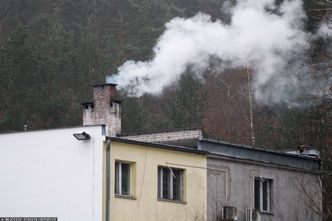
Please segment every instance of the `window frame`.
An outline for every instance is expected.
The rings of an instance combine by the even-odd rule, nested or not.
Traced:
[[[185,195],[184,187],[185,183],[184,179],[185,177],[185,169],[181,168],[177,168],[165,166],[158,166],[157,171],[157,198],[159,201],[163,201],[174,202],[184,203]],[[167,196],[164,196],[165,187],[164,184],[165,184],[164,179],[164,170],[169,171],[167,175],[168,179],[167,181],[168,183]],[[178,189],[178,194],[179,196],[175,198],[174,193],[174,187]],[[178,181],[177,181],[174,173],[178,173],[180,177]],[[178,185],[178,187],[175,187],[175,185]]]
[[[274,191],[273,190],[274,186],[273,179],[269,178],[264,178],[260,176],[256,176],[258,177],[254,177],[253,188],[253,208],[260,211],[262,213],[273,214],[273,195]],[[257,190],[259,191],[257,194]]]
[[[114,192],[116,196],[131,197],[132,195],[132,163],[123,161],[116,160],[114,166],[115,164],[114,171],[115,171],[114,176]],[[122,188],[122,174],[123,176],[122,169],[123,169],[122,166],[124,165],[128,165],[129,169],[129,171],[127,175],[128,184],[127,189],[128,187],[128,193],[123,193]],[[118,169],[120,171],[117,171],[117,167]]]

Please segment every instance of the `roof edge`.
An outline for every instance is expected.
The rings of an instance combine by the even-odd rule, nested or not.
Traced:
[[[304,168],[294,167],[286,165],[268,162],[265,161],[248,159],[240,158],[233,156],[229,156],[212,153],[210,153],[206,156],[209,158],[214,159],[220,159],[228,161],[235,161],[253,165],[257,165],[258,164],[263,166],[268,167],[283,169],[295,171],[299,171],[304,172],[321,175],[322,174],[322,170]]]
[[[295,158],[306,159],[316,161],[321,161],[321,159],[304,156],[297,155],[291,154],[286,153],[270,149],[266,149],[258,148],[252,146],[237,144],[227,142],[223,141],[213,140],[215,139],[210,139],[202,138],[204,139],[200,139],[199,142],[204,142],[218,144],[228,145],[233,147],[242,148],[253,151],[263,152],[268,153],[275,154],[287,157]]]
[[[186,147],[173,145],[159,143],[147,142],[132,140],[115,137],[106,137],[106,139],[112,141],[117,142],[130,144],[142,146],[148,146],[148,147],[164,149],[176,151],[184,152],[202,155],[207,155],[208,153],[207,151],[195,149],[195,148]]]

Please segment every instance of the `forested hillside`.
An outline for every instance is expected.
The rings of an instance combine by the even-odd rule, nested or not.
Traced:
[[[0,127],[1,131],[22,130],[22,124],[28,124],[30,129],[77,125],[81,123],[80,102],[90,99],[91,91],[90,86],[97,83],[103,83],[107,74],[116,72],[116,68],[127,59],[147,59],[151,54],[151,50],[159,34],[163,31],[165,22],[176,16],[191,16],[200,9],[216,16],[220,15],[221,2],[215,1],[206,2],[149,0],[139,1],[66,1],[39,1],[5,0],[0,2],[0,35],[1,52],[0,56],[1,90],[1,114]],[[136,131],[142,130],[137,127]]]
[[[22,131],[26,123],[29,130],[72,126],[81,124],[82,120],[80,103],[91,99],[92,92],[91,85],[104,83],[107,75],[116,74],[118,66],[127,60],[149,60],[153,55],[152,49],[161,33],[165,30],[165,23],[175,17],[191,17],[200,11],[211,15],[213,19],[221,19],[227,23],[229,18],[224,8],[224,1],[216,0],[75,0],[0,0],[0,131]],[[323,88],[313,97],[301,97],[303,105],[292,106],[287,103],[264,105],[255,101],[254,90],[249,93],[250,81],[250,69],[226,69],[204,73],[202,80],[188,70],[177,83],[165,89],[159,97],[147,94],[140,97],[128,97],[126,91],[121,92],[123,103],[123,133],[127,134],[193,128],[202,128],[206,137],[244,144],[267,148],[294,148],[304,144],[319,148],[321,151],[325,170],[332,170],[332,164],[328,162],[332,157],[332,111],[331,88]],[[307,60],[302,73],[313,74],[315,79],[331,80],[331,39],[316,39],[307,54],[298,56]],[[305,29],[309,32],[317,31],[320,23],[331,20],[332,4],[330,0],[305,0],[304,6],[307,17]],[[332,196],[332,184],[326,181],[324,191],[326,220],[332,219],[332,209],[326,205]],[[310,68],[310,72],[305,71]]]

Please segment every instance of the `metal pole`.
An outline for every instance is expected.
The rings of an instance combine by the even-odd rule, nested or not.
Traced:
[[[249,67],[247,65],[247,70],[248,86],[248,93],[249,103],[250,119],[251,138],[252,140],[252,146],[255,147],[255,139],[254,134],[253,117],[253,113],[252,102],[251,85],[251,79]]]

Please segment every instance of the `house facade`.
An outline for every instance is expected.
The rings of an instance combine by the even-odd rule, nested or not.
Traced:
[[[103,171],[103,149],[105,138],[105,127],[101,126],[88,126],[62,129],[0,134],[0,175],[1,179],[0,186],[0,217],[56,217],[60,221],[85,220],[102,220],[103,191],[102,187]],[[78,140],[72,135],[83,131],[90,135],[90,140]]]
[[[271,221],[318,221],[322,220],[322,194],[321,169],[320,160],[313,158],[273,151],[257,149],[213,140],[201,140],[198,148],[209,152],[207,162],[207,182],[208,190],[207,194],[208,208],[207,212],[209,221],[215,221],[222,220],[226,216],[230,216],[231,220],[252,221],[258,220]]]
[[[117,138],[109,138],[110,144],[108,153],[110,158],[110,184],[109,203],[106,202],[110,212],[104,212],[109,215],[109,220],[115,220],[132,221],[130,220],[145,221],[166,220],[201,221],[206,220],[206,213],[207,203],[206,199],[207,187],[207,174],[205,168],[207,163],[206,153],[194,149],[182,147],[169,146],[161,144],[147,143]]]

